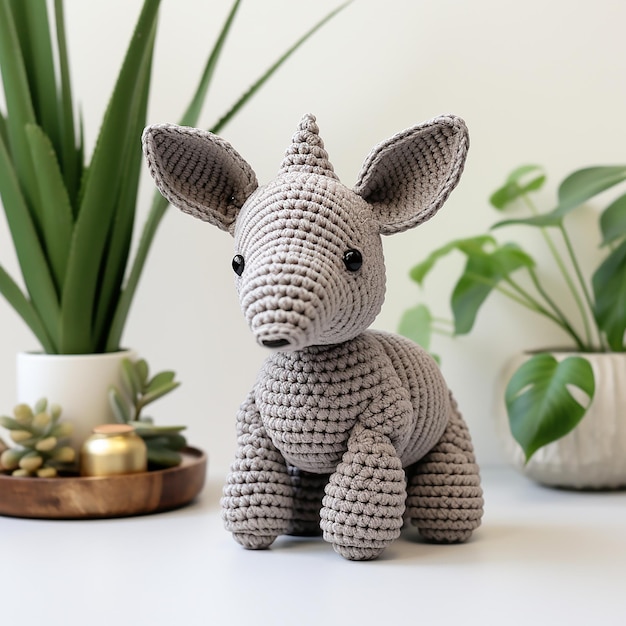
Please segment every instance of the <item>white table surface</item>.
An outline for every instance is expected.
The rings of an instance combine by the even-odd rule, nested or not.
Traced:
[[[359,563],[344,561],[321,539],[280,538],[269,551],[244,551],[222,528],[218,504],[223,476],[211,473],[205,489],[196,503],[177,511],[136,518],[77,522],[28,520],[0,517],[0,626],[142,625],[384,625],[396,623],[415,625],[557,625],[622,626],[626,624],[626,493],[577,493],[541,488],[505,467],[483,470],[486,505],[485,521],[469,544],[444,546],[421,543],[411,528],[376,561]]]

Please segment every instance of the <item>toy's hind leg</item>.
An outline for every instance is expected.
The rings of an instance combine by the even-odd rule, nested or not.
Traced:
[[[300,470],[292,466],[287,466],[294,490],[294,503],[293,518],[290,522],[287,534],[299,536],[313,536],[321,534],[320,521],[320,512],[324,490],[329,478],[329,474],[316,474]]]
[[[475,461],[470,434],[452,398],[452,413],[447,427],[440,440],[429,453],[408,470],[407,506],[407,516],[423,537],[430,540],[443,543],[461,542],[467,540],[475,529],[480,525],[483,512],[483,499],[478,466]]]

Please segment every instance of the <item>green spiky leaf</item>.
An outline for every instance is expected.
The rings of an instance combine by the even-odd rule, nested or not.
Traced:
[[[0,0],[0,62],[8,115],[0,114],[0,189],[27,293],[23,293],[14,279],[0,266],[0,292],[24,319],[48,353],[80,353],[118,350],[126,319],[156,230],[168,205],[158,193],[124,285],[133,231],[137,188],[141,162],[140,131],[145,124],[153,46],[159,0],[145,0],[102,124],[91,162],[85,166],[82,124],[76,121],[70,77],[62,0],[54,0],[54,25],[48,12],[49,3]],[[222,30],[210,54],[193,97],[180,123],[195,125],[241,0],[235,0]],[[232,118],[311,35],[349,3],[345,3],[327,15],[275,62],[213,127],[215,131]]]
[[[106,344],[106,351],[113,351],[119,346],[123,330],[156,232],[169,206],[167,201],[160,193],[155,192],[150,210],[142,231],[136,253],[133,259],[128,277],[111,320],[111,325]],[[211,128],[211,132],[219,133],[269,80],[288,59],[316,32],[336,15],[350,4],[351,0],[342,4],[330,12],[300,38],[274,63],[253,84]],[[239,6],[240,0],[235,0],[213,48],[205,64],[202,75],[191,102],[180,121],[180,125],[194,126],[197,122],[201,105],[206,96],[215,67],[233,23],[233,19]]]
[[[34,125],[26,125],[26,135],[33,163],[37,171],[37,175],[35,181],[39,190],[41,223],[47,254],[58,291],[62,289],[66,272],[73,227],[73,221],[72,210],[66,187],[52,143],[41,127]]]
[[[353,0],[349,0],[331,11],[311,28],[301,37],[264,72],[249,88],[229,110],[210,130],[214,133],[219,133],[223,128],[277,71],[301,46],[321,28],[336,15],[348,6]]]
[[[145,0],[99,134],[81,199],[81,206],[74,230],[63,294],[63,305],[61,323],[61,344],[63,352],[79,354],[95,351],[93,345],[99,339],[91,326],[97,303],[110,310],[111,304],[98,301],[96,290],[103,262],[103,254],[111,233],[111,228],[116,212],[116,204],[124,178],[123,173],[127,160],[126,151],[139,148],[130,141],[126,141],[124,150],[120,153],[120,137],[127,137],[136,127],[136,117],[145,95],[134,87],[145,82],[150,69],[159,4],[160,0]]]
[[[58,322],[60,315],[60,308],[58,296],[45,254],[43,250],[25,197],[22,192],[18,176],[14,168],[14,164],[3,141],[0,141],[0,193],[11,234],[34,312],[45,329],[47,344],[55,348],[58,344]],[[20,300],[15,291],[8,283],[8,290],[13,298]],[[33,180],[32,186],[36,189],[36,184]],[[4,283],[8,282],[5,278]]]

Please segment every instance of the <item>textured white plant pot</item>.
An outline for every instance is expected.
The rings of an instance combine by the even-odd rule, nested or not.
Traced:
[[[523,354],[513,359],[505,369],[500,396],[500,409],[498,413],[498,427],[507,457],[521,472],[538,482],[546,485],[577,489],[606,489],[626,487],[626,353],[592,353],[550,352],[559,361],[575,354],[587,358],[593,368],[596,388],[594,399],[586,414],[576,428],[564,437],[538,450],[526,466],[521,448],[511,435],[504,402],[504,390],[513,372],[531,355]]]
[[[69,443],[78,451],[83,441],[91,434],[93,426],[116,421],[110,406],[107,395],[110,385],[122,386],[121,362],[124,357],[133,358],[134,354],[131,350],[112,353],[80,355],[52,355],[37,353],[18,353],[17,358],[17,402],[32,405],[43,396],[51,403],[59,404],[62,408],[61,420],[73,423],[73,434]]]

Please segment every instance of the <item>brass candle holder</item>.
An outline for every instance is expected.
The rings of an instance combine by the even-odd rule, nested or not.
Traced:
[[[93,432],[82,445],[80,457],[80,472],[82,476],[107,476],[147,471],[147,447],[142,438],[137,435],[131,425],[123,424],[105,424],[94,427]]]

